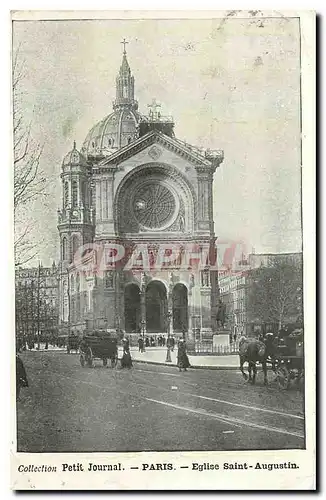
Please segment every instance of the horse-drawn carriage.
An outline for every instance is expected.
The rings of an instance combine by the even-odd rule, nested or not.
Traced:
[[[80,360],[81,366],[85,366],[92,367],[95,359],[101,359],[103,363],[103,366],[107,366],[108,360],[109,358],[111,361],[111,367],[115,367],[118,360],[118,340],[115,335],[105,332],[99,332],[99,331],[83,337],[79,347],[80,351]]]
[[[267,370],[270,365],[276,376],[276,380],[280,389],[288,389],[292,380],[300,381],[304,375],[303,335],[303,329],[296,329],[289,335],[281,337],[277,337],[273,341],[273,333],[268,333],[262,339],[241,337],[239,341],[239,346],[240,368],[244,378],[250,382],[255,383],[258,362],[262,365],[264,377],[264,383],[267,384]],[[248,362],[248,376],[244,371],[243,367],[245,362]]]
[[[77,354],[78,353],[80,341],[80,339],[76,334],[72,334],[67,337],[67,353],[70,354],[70,352],[74,350]]]
[[[275,368],[277,382],[279,387],[284,390],[288,389],[292,379],[298,382],[303,378],[304,374],[303,331],[302,329],[296,329],[291,334],[286,337],[278,339],[275,347],[275,351],[273,363]]]

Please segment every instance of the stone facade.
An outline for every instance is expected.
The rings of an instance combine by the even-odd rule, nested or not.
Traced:
[[[261,318],[257,317],[257,313],[252,308],[250,297],[253,285],[257,277],[257,272],[264,273],[277,262],[286,263],[293,265],[302,273],[302,253],[289,253],[275,254],[251,253],[248,257],[242,264],[246,270],[236,272],[230,271],[219,275],[219,290],[221,298],[226,307],[226,325],[230,332],[238,338],[243,334],[250,335],[258,331],[266,330],[277,331],[278,327],[277,323],[270,322],[263,325]],[[284,316],[284,323],[288,324],[295,323],[297,319],[297,315],[288,315]],[[302,287],[296,291],[299,300],[301,300],[302,294]],[[276,288],[274,296],[279,292]]]
[[[15,291],[16,325],[16,334],[19,336],[33,336],[38,334],[48,336],[56,336],[58,332],[59,310],[59,276],[57,264],[53,263],[52,267],[45,267],[41,266],[32,268],[18,268],[15,272]]]
[[[75,147],[64,159],[61,173],[63,194],[63,202],[58,225],[61,247],[60,278],[60,311],[61,325],[80,333],[86,328],[118,329],[130,333],[164,333],[169,329],[175,333],[188,332],[189,338],[199,329],[202,336],[211,336],[215,325],[215,310],[218,290],[216,270],[210,270],[208,264],[198,266],[198,256],[214,253],[215,237],[214,232],[212,186],[214,172],[223,160],[223,151],[203,151],[175,138],[171,117],[165,118],[154,110],[146,118],[137,112],[138,104],[134,97],[134,81],[124,52],[123,61],[117,79],[117,97],[112,115],[90,131],[80,154]],[[125,129],[123,120],[128,118],[134,124],[128,130],[130,140],[125,140],[121,135]],[[109,150],[103,142],[103,137],[109,134],[114,139]]]

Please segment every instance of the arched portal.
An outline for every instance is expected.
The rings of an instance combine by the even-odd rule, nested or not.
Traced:
[[[188,331],[188,293],[187,289],[185,285],[179,283],[174,286],[172,296],[173,318],[173,331],[180,332],[184,330]]]
[[[166,331],[167,302],[167,298],[166,289],[163,283],[159,281],[153,281],[148,284],[146,291],[146,329],[148,333],[161,333]]]
[[[140,317],[140,289],[136,284],[132,283],[127,285],[124,292],[125,296],[124,298],[125,308],[125,331],[129,333],[138,331],[141,318]]]

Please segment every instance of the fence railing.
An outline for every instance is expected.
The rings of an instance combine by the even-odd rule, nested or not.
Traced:
[[[223,355],[238,354],[239,344],[238,340],[228,345],[215,344],[215,345],[205,343],[201,342],[196,342],[194,346],[189,353],[199,355]]]

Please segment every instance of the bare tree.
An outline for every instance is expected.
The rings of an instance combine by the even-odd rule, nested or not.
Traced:
[[[44,173],[40,167],[40,163],[43,147],[32,138],[31,129],[32,123],[25,119],[22,101],[23,90],[22,85],[25,76],[24,63],[20,61],[19,53],[19,48],[13,58],[12,82],[13,94],[13,145],[14,177],[14,212],[15,234],[14,250],[15,252],[15,265],[18,266],[25,264],[35,256],[37,243],[33,242],[30,237],[31,230],[31,226],[26,226],[21,229],[18,228],[23,225],[22,214],[28,210],[30,204],[39,196],[45,194],[44,191],[46,180]]]
[[[248,309],[252,318],[257,318],[262,323],[277,323],[279,328],[283,323],[290,322],[295,322],[298,318],[302,317],[302,265],[298,262],[291,262],[281,258],[276,258],[270,267],[261,267],[251,272],[251,283],[248,298]]]

